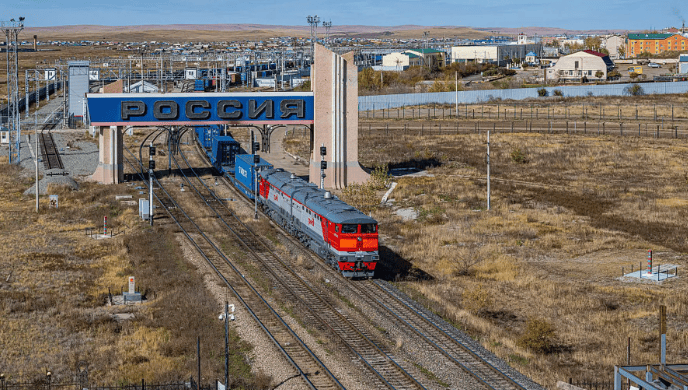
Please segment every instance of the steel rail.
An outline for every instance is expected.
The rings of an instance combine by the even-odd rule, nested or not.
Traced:
[[[209,194],[203,196],[186,174],[174,157],[173,160],[186,179],[189,186],[195,190],[197,194],[215,213],[219,219],[245,246],[257,259],[263,263],[276,280],[282,284],[297,300],[307,307],[313,308],[314,305],[319,305],[321,310],[312,310],[311,314],[338,336],[363,363],[389,387],[394,388],[401,388],[410,384],[399,383],[399,378],[390,378],[397,383],[390,383],[382,371],[389,372],[389,367],[380,366],[387,363],[414,387],[423,389],[423,386],[405,370],[391,357],[383,351],[367,336],[363,334],[357,326],[328,303],[318,294],[278,256],[248,227],[235,215],[205,183],[196,172],[180,148],[180,154],[188,167]],[[214,198],[212,203],[222,205],[228,216],[237,222],[238,227],[244,231],[244,238],[236,231],[236,227],[232,228],[220,214],[216,208],[209,203],[209,198]],[[378,355],[383,357],[384,361],[374,362],[374,356],[364,356],[368,351],[359,352],[357,348],[362,348],[366,345],[372,346]],[[284,277],[285,272],[291,275],[291,285],[288,285]],[[315,302],[304,301],[307,293]],[[335,316],[335,319],[323,317],[328,312]],[[359,340],[351,339],[352,330]],[[246,236],[253,241],[254,248],[247,241]],[[276,266],[280,268],[280,273],[274,270]],[[341,328],[347,323],[346,329]],[[265,257],[272,257],[271,261]],[[365,345],[361,345],[362,340]],[[259,249],[262,253],[258,253]]]
[[[493,390],[510,389],[525,390],[527,389],[482,357],[462,341],[452,335],[418,309],[413,307],[409,302],[380,281],[374,281],[367,284],[377,287],[384,297],[380,299],[364,289],[359,287],[359,292],[365,295],[396,318],[441,353],[472,376],[481,383]],[[399,308],[395,309],[390,306],[396,305],[401,306],[401,310],[421,320],[413,324],[409,319],[398,313]],[[456,352],[450,350],[455,346],[459,347],[464,356],[458,357]],[[434,334],[426,335],[422,329],[427,329]],[[458,359],[465,359],[465,354],[469,354],[468,361],[463,362]],[[480,367],[475,368],[476,364],[487,368],[487,372]],[[495,377],[490,377],[493,373]]]
[[[252,308],[212,261],[198,243],[182,225],[178,218],[174,215],[159,196],[154,192],[155,197],[185,236],[238,299],[289,362],[297,371],[301,377],[312,390],[317,388],[312,382],[309,377],[294,360],[269,329]],[[334,378],[325,365],[321,363],[313,353],[282,318],[267,302],[236,267],[227,259],[222,252],[179,205],[163,186],[158,179],[153,179],[160,189],[174,205],[176,210],[182,213],[201,236],[236,274],[259,300],[278,321],[293,339],[317,362],[328,376]],[[130,165],[146,185],[148,187],[144,174],[145,169],[140,160],[136,160],[142,171],[138,171],[128,158],[124,157],[126,162]],[[345,389],[335,378],[334,383],[336,388]],[[125,150],[136,159],[135,155],[125,145]]]

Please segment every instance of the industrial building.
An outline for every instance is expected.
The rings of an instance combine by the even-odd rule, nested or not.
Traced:
[[[531,52],[535,53],[537,57],[541,57],[543,53],[542,47],[542,43],[529,42],[524,34],[520,34],[517,43],[509,44],[481,45],[476,45],[456,46],[451,48],[451,62],[468,62],[493,63],[499,66],[506,65],[511,62],[522,62],[526,60],[527,54]]]
[[[682,51],[687,50],[688,42],[688,37],[678,34],[628,34],[628,41],[626,56],[631,58],[636,57],[642,53],[659,54],[668,51]]]
[[[382,59],[382,65],[385,70],[403,70],[413,66],[427,66],[431,68],[437,68],[444,67],[446,60],[446,53],[438,50],[425,48],[426,49],[410,49],[400,52],[396,52],[385,55]]]
[[[546,81],[560,81],[573,80],[577,81],[594,80],[606,80],[608,71],[614,69],[614,64],[611,60],[608,55],[591,50],[585,50],[561,57],[554,66],[546,70]]]

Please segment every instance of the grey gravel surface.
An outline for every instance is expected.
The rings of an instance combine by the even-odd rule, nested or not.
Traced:
[[[53,132],[53,137],[63,162],[64,170],[68,175],[76,180],[83,179],[87,176],[92,175],[98,164],[99,151],[97,143],[90,141],[90,137],[84,132]],[[22,137],[20,152],[20,164],[22,168],[33,171],[35,168],[34,155],[35,157],[35,135],[32,133]],[[43,163],[39,161],[39,174],[43,176],[44,172]],[[40,157],[40,145],[39,147],[39,159]]]

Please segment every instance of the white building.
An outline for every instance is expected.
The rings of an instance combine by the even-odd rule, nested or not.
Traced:
[[[431,68],[437,68],[444,67],[445,63],[445,52],[433,49],[409,49],[402,52],[391,53],[382,57],[382,65],[384,69],[404,70],[412,66],[427,66]]]
[[[554,66],[546,69],[546,78],[548,81],[581,80],[585,79],[590,80],[606,80],[608,71],[614,68],[614,64],[607,55],[591,50],[585,50],[561,57]]]
[[[520,62],[525,61],[526,57],[529,52],[534,52],[538,57],[542,55],[542,43],[526,43],[522,44],[483,45],[454,46],[451,50],[451,62],[468,62],[493,63],[499,66],[503,66],[510,62]]]
[[[617,59],[621,58],[619,51],[620,47],[625,47],[626,38],[618,35],[611,35],[602,38],[601,43],[601,48],[606,48],[609,52],[609,56],[613,59]]]

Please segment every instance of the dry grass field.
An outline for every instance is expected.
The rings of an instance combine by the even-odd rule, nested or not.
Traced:
[[[360,159],[365,166],[426,167],[428,176],[396,178],[398,185],[392,194],[392,206],[378,206],[383,191],[368,186],[352,187],[341,196],[369,212],[380,222],[385,277],[396,280],[404,289],[466,331],[511,364],[551,389],[558,380],[611,380],[615,364],[625,364],[627,339],[631,338],[632,364],[658,363],[658,305],[668,305],[668,362],[680,363],[688,359],[688,283],[680,271],[688,265],[688,172],[683,163],[688,156],[688,143],[684,140],[659,140],[629,137],[595,137],[537,134],[496,134],[491,138],[492,210],[486,211],[485,134],[474,135],[367,137],[360,139]],[[655,264],[679,264],[679,277],[662,283],[632,281],[621,277],[622,268],[644,266],[648,249],[654,250]],[[415,209],[418,219],[406,222],[394,212],[401,208]],[[298,137],[287,143],[296,153]]]
[[[59,209],[47,209],[47,199],[41,199],[41,211],[35,214],[33,196],[21,195],[32,183],[31,176],[8,164],[5,156],[0,162],[0,229],[3,238],[0,254],[0,366],[9,381],[42,383],[48,370],[53,373],[53,382],[70,383],[77,364],[82,361],[88,363],[90,383],[114,385],[140,382],[143,377],[149,383],[188,380],[188,374],[196,370],[196,338],[200,335],[204,378],[208,382],[224,376],[224,346],[215,342],[224,338],[224,327],[217,317],[220,307],[214,296],[204,289],[202,276],[183,258],[174,232],[149,227],[138,219],[136,206],[128,206],[114,199],[116,194],[138,194],[128,185],[104,186],[83,182],[78,192],[56,187],[48,190],[59,195]],[[249,361],[251,347],[239,339],[232,329],[230,336],[230,384],[252,388],[271,381],[261,374],[253,375]],[[139,289],[146,297],[148,302],[137,306],[107,306],[108,289],[115,295],[125,288],[128,275],[135,275]],[[103,216],[108,216],[108,227],[119,233],[114,238],[98,240],[85,236],[86,227],[102,227]]]

